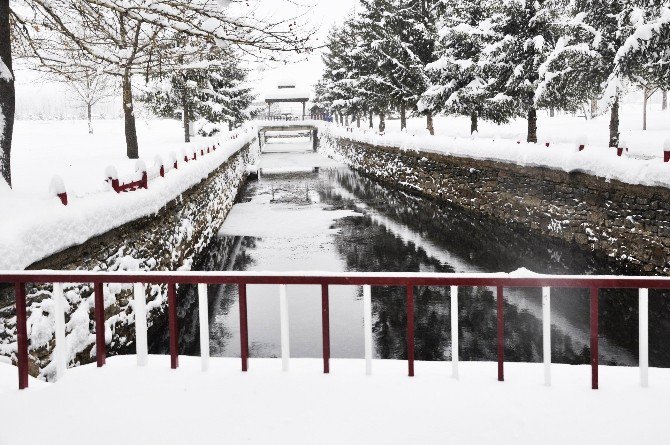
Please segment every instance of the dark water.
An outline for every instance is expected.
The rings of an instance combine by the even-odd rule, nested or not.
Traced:
[[[523,267],[539,273],[562,274],[623,274],[621,270],[604,260],[567,244],[533,236],[526,231],[387,188],[345,167],[323,167],[316,169],[263,171],[260,180],[248,182],[221,233],[195,267],[204,270],[293,270],[441,272],[510,272]],[[636,365],[638,328],[637,291],[604,290],[600,298],[600,359],[603,364]],[[589,308],[587,291],[552,289],[552,361],[559,363],[583,364],[589,361]],[[539,289],[505,289],[505,358],[509,361],[542,361],[541,295]],[[459,354],[462,360],[496,360],[496,303],[492,288],[460,288],[459,302],[460,338]],[[449,288],[419,287],[415,291],[416,359],[421,360],[443,360],[451,358]],[[372,287],[374,354],[379,358],[406,358],[405,289],[390,287]],[[331,337],[333,357],[363,357],[362,291],[359,287],[332,286],[331,291]],[[288,286],[290,321],[291,357],[321,357],[320,289],[312,286]],[[274,286],[248,286],[248,303],[251,356],[274,357],[280,354],[278,287]],[[209,286],[211,355],[239,356],[239,324],[236,286]],[[670,335],[670,298],[650,292],[650,365],[670,366],[670,348],[663,348],[663,340]],[[199,354],[197,304],[194,289],[185,288],[180,291],[180,346],[186,354]],[[155,349],[166,349],[164,330],[158,325],[152,336]]]

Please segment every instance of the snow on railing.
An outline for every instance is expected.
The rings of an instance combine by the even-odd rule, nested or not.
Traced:
[[[202,157],[217,150],[220,146],[220,142],[203,147],[189,147],[186,149],[181,149],[179,158],[174,152],[170,152],[166,162],[159,154],[155,157],[153,162],[149,168],[142,159],[136,162],[132,180],[125,182],[121,182],[117,169],[111,165],[105,169],[105,182],[109,183],[112,189],[117,193],[122,193],[135,191],[141,189],[148,189],[149,182],[158,177],[164,177],[171,169],[178,170],[180,159],[185,163],[198,160],[198,156]],[[58,197],[63,205],[68,206],[68,197],[63,179],[59,176],[54,176],[51,182],[49,192],[51,196]],[[241,135],[240,130],[227,134],[227,140],[237,140]],[[247,133],[246,129],[242,132]]]
[[[178,169],[178,161],[174,153],[170,153],[170,161],[166,162],[158,154],[155,158],[151,168],[147,168],[146,164],[142,160],[138,160],[135,165],[135,171],[134,175],[137,179],[124,183],[120,182],[116,170],[112,165],[105,170],[106,181],[110,183],[115,193],[130,192],[141,189],[148,189],[149,181],[158,177],[165,177],[166,173],[173,169]],[[185,163],[191,161],[196,161],[199,153],[201,157],[216,150],[220,143],[216,143],[210,147],[202,148],[189,147],[189,150],[182,150],[182,156]]]
[[[330,345],[329,310],[329,285],[363,286],[363,321],[365,373],[372,374],[372,319],[371,286],[402,286],[406,288],[408,375],[414,376],[414,286],[432,286],[451,287],[451,316],[452,374],[455,379],[459,377],[458,362],[458,298],[459,286],[472,286],[496,287],[497,319],[497,346],[498,380],[504,382],[504,288],[542,288],[543,356],[545,385],[551,385],[551,322],[550,299],[551,288],[584,288],[590,290],[590,356],[592,389],[598,389],[598,302],[600,289],[623,288],[639,288],[639,366],[641,387],[648,387],[648,289],[670,289],[670,278],[599,276],[570,276],[486,274],[384,273],[316,273],[181,272],[125,272],[19,271],[15,272],[0,272],[0,282],[13,283],[15,288],[17,352],[19,389],[28,388],[28,346],[25,283],[53,283],[56,346],[54,352],[58,379],[66,370],[65,333],[63,283],[93,283],[94,290],[95,338],[97,367],[105,365],[105,328],[105,318],[103,296],[103,286],[110,283],[133,284],[135,322],[138,366],[147,364],[147,335],[146,284],[167,285],[169,344],[172,369],[178,368],[177,285],[197,284],[200,327],[200,346],[203,372],[207,370],[209,362],[208,284],[236,284],[238,288],[242,371],[247,371],[249,354],[247,312],[247,284],[277,285],[280,308],[282,369],[288,370],[290,357],[289,340],[289,317],[286,285],[321,285],[323,372],[329,374]]]

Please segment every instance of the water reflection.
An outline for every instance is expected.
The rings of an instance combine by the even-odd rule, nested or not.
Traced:
[[[218,237],[197,267],[202,270],[279,270],[485,272],[512,271],[522,267],[541,273],[562,274],[599,274],[624,273],[606,260],[557,241],[539,238],[518,227],[490,221],[464,211],[388,189],[342,166],[308,171],[262,174],[260,181],[248,183],[239,200],[256,219],[248,222],[248,236],[237,234]],[[600,349],[602,363],[632,365],[637,363],[637,300],[635,291],[605,290],[600,301]],[[588,329],[589,313],[587,290],[553,289],[552,294],[552,354],[554,363],[589,363]],[[505,356],[509,361],[542,361],[541,295],[539,289],[505,289]],[[493,291],[487,288],[461,288],[459,301],[460,357],[464,360],[496,360],[496,303]],[[415,326],[416,358],[420,360],[443,360],[451,358],[449,288],[420,287],[415,290]],[[374,287],[372,295],[375,355],[380,358],[406,358],[405,289],[392,287]],[[335,285],[331,290],[332,357],[359,357],[363,354],[361,289]],[[320,357],[321,351],[320,296],[318,287],[288,286],[291,327],[291,355],[298,357]],[[280,355],[278,289],[272,286],[248,286],[250,355],[274,357]],[[209,286],[212,355],[235,356],[239,354],[239,324],[236,286]],[[670,366],[670,353],[662,348],[662,339],[670,334],[668,299],[654,293],[650,299],[650,363],[654,366]],[[197,306],[193,289],[180,289],[180,343],[183,353],[198,354]],[[343,210],[352,212],[347,217],[335,218],[323,227],[322,219]],[[155,348],[167,347],[166,339],[157,337]],[[306,228],[297,235],[295,227]],[[272,229],[265,231],[259,221]]]

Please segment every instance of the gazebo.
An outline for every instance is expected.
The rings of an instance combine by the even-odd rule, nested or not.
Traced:
[[[271,105],[275,103],[302,103],[302,119],[305,120],[306,104],[309,100],[310,95],[308,91],[296,87],[295,81],[288,79],[279,82],[276,89],[266,94],[265,101],[268,106],[268,117],[270,117],[271,109]]]

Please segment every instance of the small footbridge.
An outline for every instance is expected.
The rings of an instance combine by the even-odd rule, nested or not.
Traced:
[[[311,120],[263,120],[256,122],[258,129],[258,135],[259,145],[262,151],[264,144],[271,138],[280,138],[309,137],[311,147],[316,151],[318,142],[318,135],[319,121]]]

